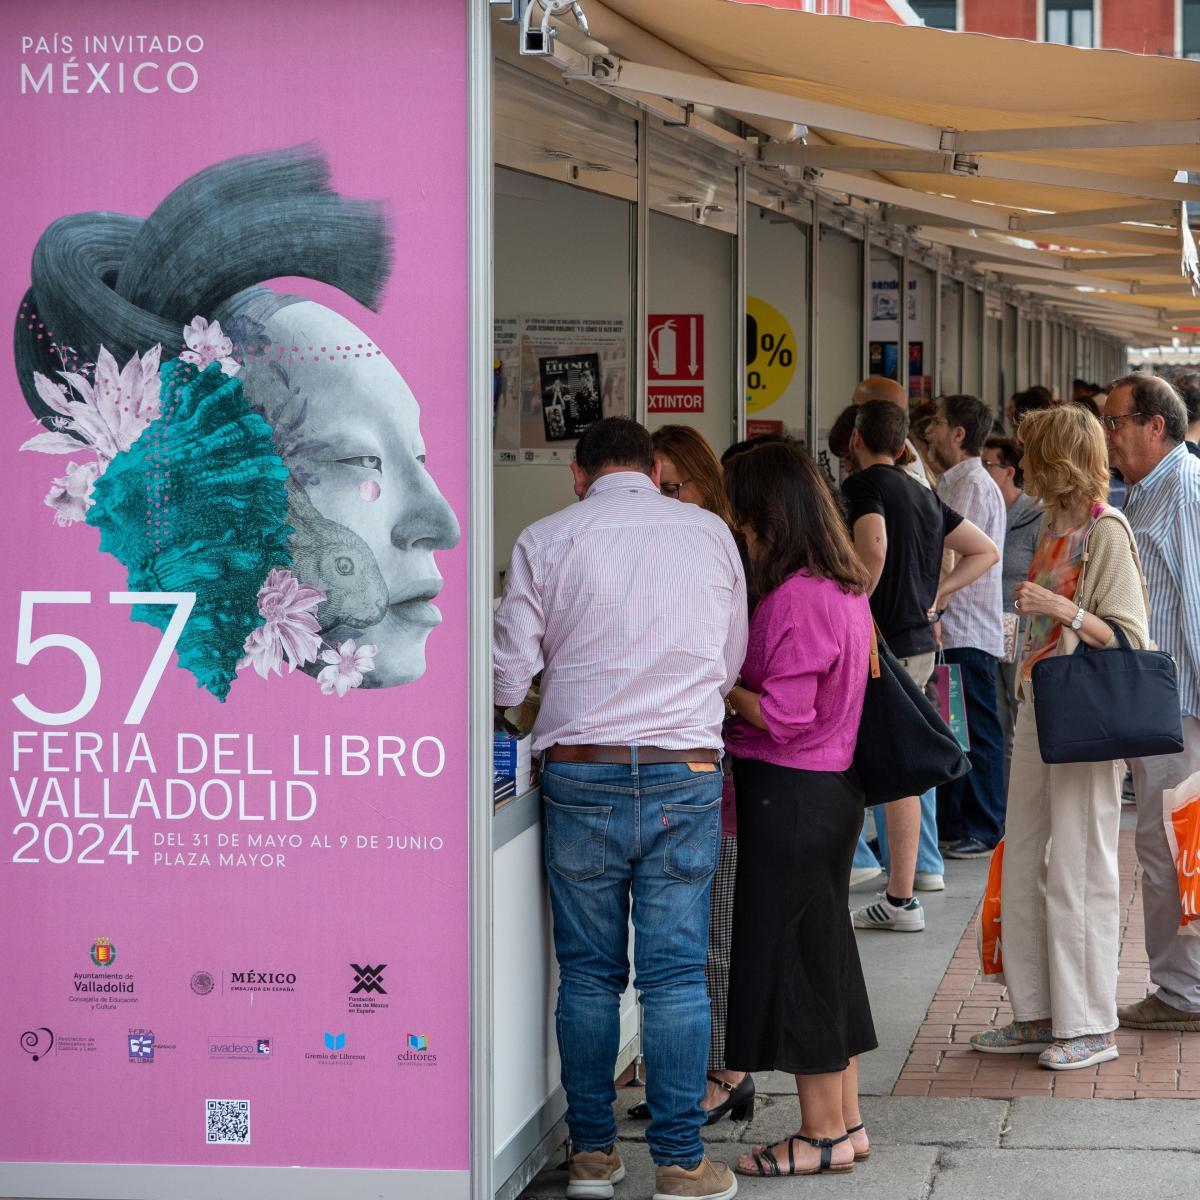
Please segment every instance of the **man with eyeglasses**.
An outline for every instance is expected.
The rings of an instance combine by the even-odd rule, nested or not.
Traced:
[[[1173,656],[1177,667],[1184,737],[1184,752],[1131,761],[1137,805],[1136,847],[1142,869],[1145,934],[1153,992],[1140,1002],[1117,1009],[1122,1027],[1200,1032],[1200,939],[1180,928],[1181,908],[1176,869],[1164,827],[1162,795],[1200,769],[1200,461],[1186,449],[1187,411],[1175,389],[1161,377],[1139,372],[1116,381],[1110,388],[1102,417],[1112,462],[1130,486],[1125,512],[1135,535],[1150,598],[1149,633],[1160,648]]]

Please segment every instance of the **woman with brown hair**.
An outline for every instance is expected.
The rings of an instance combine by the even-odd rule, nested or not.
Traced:
[[[725,493],[722,466],[704,437],[693,428],[681,425],[666,425],[652,432],[651,439],[656,462],[661,468],[660,489],[664,495],[698,505],[719,516],[729,524],[731,520],[730,507]]]
[[[736,817],[731,779],[726,775],[722,807],[721,842],[717,868],[712,881],[706,979],[712,1014],[708,1065],[708,1086],[702,1105],[708,1112],[707,1124],[713,1124],[729,1113],[738,1121],[754,1116],[755,1081],[744,1072],[725,1069],[725,1035],[729,980],[730,943],[737,862]],[[704,438],[692,427],[668,424],[651,433],[655,460],[660,469],[660,489],[663,494],[707,509],[732,524],[721,464]],[[630,1117],[650,1119],[649,1106],[643,1101],[629,1108]]]
[[[802,1113],[801,1130],[770,1148],[758,1147],[737,1161],[740,1174],[791,1175],[848,1170],[870,1151],[858,1110],[857,1056],[877,1045],[847,904],[851,864],[865,801],[852,764],[867,680],[872,627],[866,571],[855,553],[833,494],[809,456],[795,444],[773,444],[735,456],[726,466],[726,485],[736,524],[747,542],[753,591],[757,597],[742,680],[728,695],[736,716],[725,731],[736,785],[740,861],[736,886],[726,1059],[749,1070],[780,1070],[795,1074]]]
[[[1032,685],[1033,666],[1047,656],[1073,652],[1080,640],[1095,648],[1117,645],[1114,627],[1119,627],[1135,649],[1148,646],[1147,616],[1140,566],[1131,529],[1122,512],[1107,505],[1109,465],[1101,423],[1078,405],[1062,405],[1027,413],[1020,424],[1026,492],[1044,502],[1045,515],[1026,581],[1015,584],[1015,608],[1027,621],[1017,674],[1018,712],[1011,763],[1002,882],[1004,972],[1015,1021],[971,1037],[972,1047],[988,1054],[1040,1053],[1040,1065],[1055,1070],[1079,1069],[1116,1058],[1119,889],[1117,852],[1120,815],[1120,777],[1114,762],[1047,764],[1041,758],[1037,735],[1037,698]]]

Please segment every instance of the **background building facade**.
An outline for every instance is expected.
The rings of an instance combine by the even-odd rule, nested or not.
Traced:
[[[912,0],[911,6],[929,27],[1067,44],[1091,48],[1118,49],[1136,53],[1200,59],[1200,0],[1061,0]]]

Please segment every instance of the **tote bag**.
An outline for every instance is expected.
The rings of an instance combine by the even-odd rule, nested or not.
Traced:
[[[869,805],[887,803],[909,796],[919,796],[929,789],[953,781],[970,771],[970,763],[949,727],[882,640],[873,625],[869,672],[854,758],[854,762]]]

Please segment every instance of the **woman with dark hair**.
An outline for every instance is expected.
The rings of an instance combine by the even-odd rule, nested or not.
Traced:
[[[865,803],[852,763],[867,680],[872,627],[866,571],[855,553],[833,494],[808,455],[793,444],[765,445],[729,460],[725,480],[735,520],[747,543],[756,604],[742,680],[728,696],[737,717],[727,727],[726,744],[733,757],[739,837],[726,1060],[750,1071],[780,1070],[795,1074],[802,1112],[801,1130],[770,1148],[757,1147],[736,1164],[743,1175],[789,1175],[848,1170],[870,1150],[858,1109],[857,1056],[877,1045],[847,905],[851,863]]]
[[[30,408],[46,428],[21,448],[47,454],[76,455],[45,498],[63,527],[81,520],[100,529],[102,546],[127,568],[130,590],[194,592],[196,605],[179,641],[179,663],[223,701],[239,671],[252,668],[264,677],[288,667],[316,676],[324,694],[407,683],[425,672],[425,642],[442,617],[432,602],[443,583],[432,552],[458,543],[459,523],[426,469],[418,400],[383,352],[351,320],[324,304],[262,286],[266,280],[297,276],[329,285],[368,308],[376,308],[391,270],[392,241],[381,205],[338,195],[319,151],[304,147],[228,159],[187,178],[145,218],[91,211],[62,217],[45,229],[32,255],[31,284],[17,315],[14,352],[18,378]],[[164,627],[170,609],[148,604],[134,607],[133,618]]]

